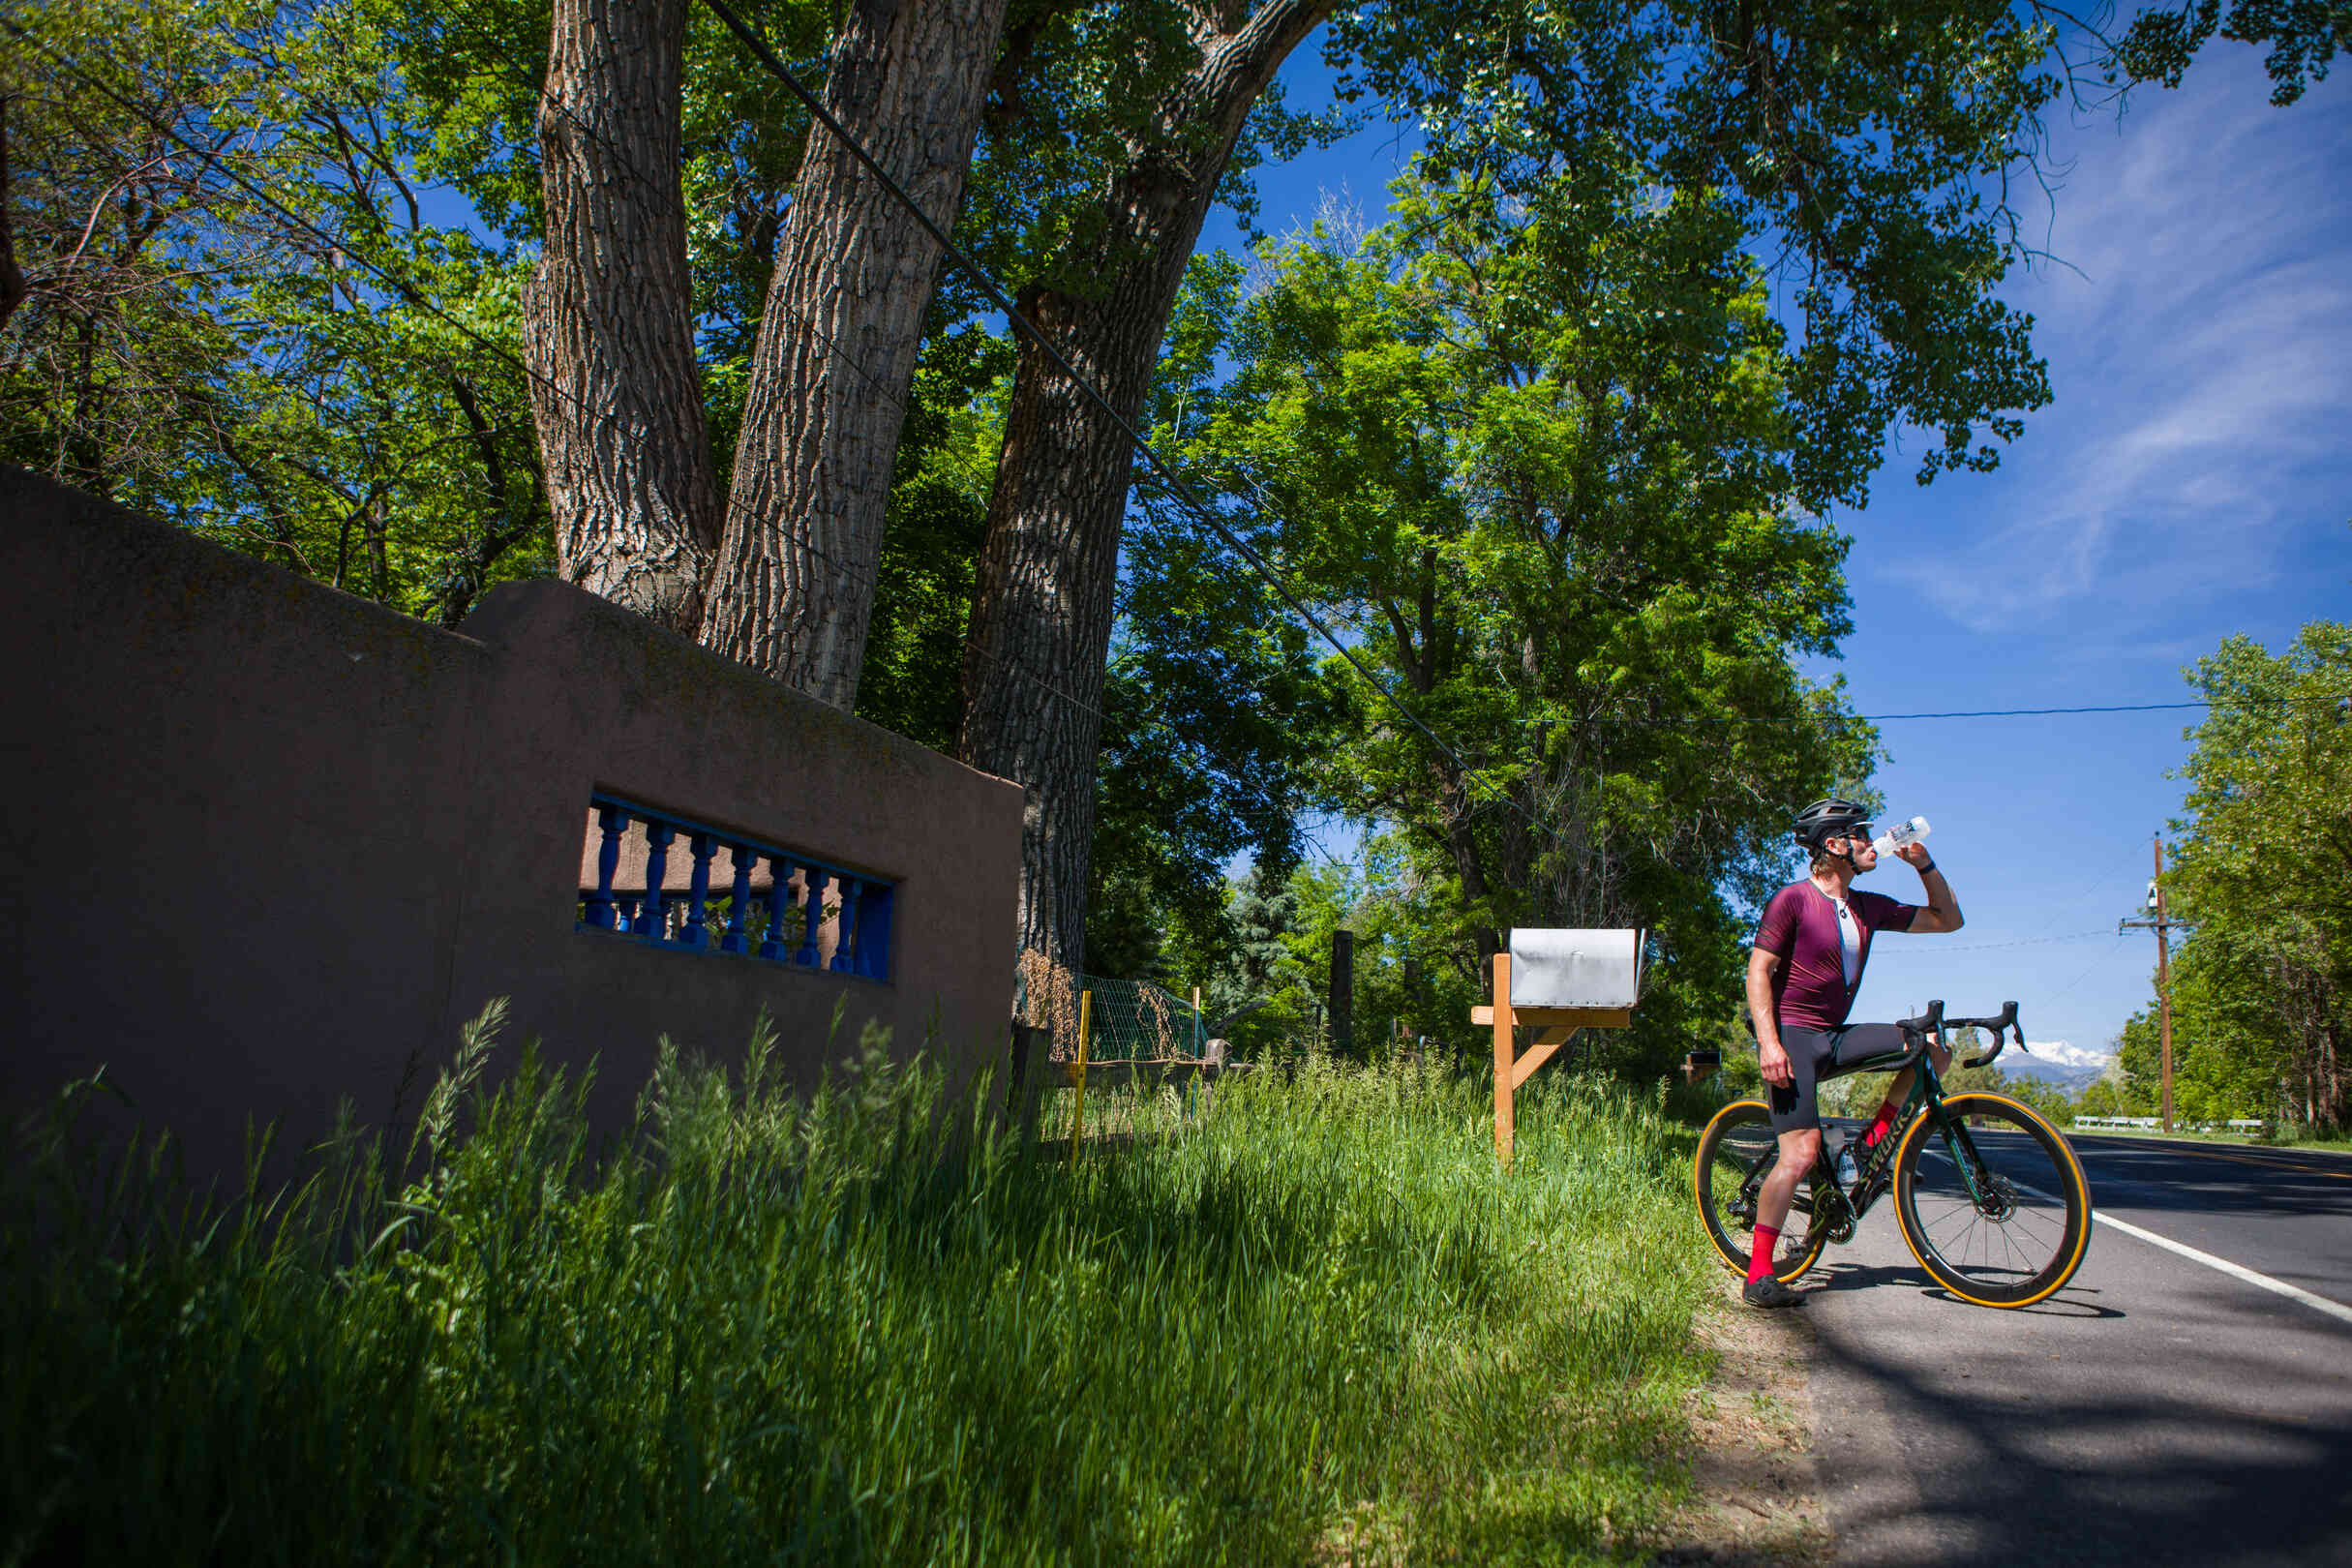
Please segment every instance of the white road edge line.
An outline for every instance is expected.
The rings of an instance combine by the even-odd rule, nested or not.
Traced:
[[[2352,1308],[2100,1212],[2094,1210],[2092,1225],[2112,1227],[2140,1240],[2260,1287],[2296,1301],[2347,1323],[2352,1323]],[[2063,1207],[2063,1199],[2020,1181],[2016,1188]]]
[[[2296,1301],[2347,1323],[2352,1323],[2352,1308],[2108,1215],[2094,1211],[2093,1225],[2110,1227],[2256,1286]],[[2055,1204],[2063,1201],[2037,1189],[2019,1183],[2019,1188]]]
[[[2098,1215],[2095,1222],[2123,1231],[2128,1235],[2257,1286],[2301,1303],[2347,1323],[2352,1323],[2352,1308],[2107,1215]]]

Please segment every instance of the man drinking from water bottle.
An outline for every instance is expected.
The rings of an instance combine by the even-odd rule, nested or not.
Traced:
[[[1847,1024],[1876,932],[1938,933],[1961,928],[1962,912],[1923,843],[1913,841],[1894,851],[1919,873],[1927,902],[1923,908],[1851,887],[1855,878],[1879,863],[1866,812],[1852,801],[1831,798],[1808,804],[1794,819],[1795,836],[1812,854],[1809,877],[1783,888],[1766,906],[1751,953],[1745,984],[1780,1154],[1761,1189],[1744,1299],[1753,1306],[1774,1308],[1800,1304],[1804,1298],[1773,1276],[1773,1259],[1797,1184],[1813,1167],[1822,1143],[1817,1086],[1865,1059],[1905,1049],[1904,1036],[1893,1023]],[[1895,1078],[1863,1139],[1867,1148],[1886,1136],[1912,1084],[1909,1069]],[[1948,1068],[1949,1052],[1935,1048],[1937,1071]]]

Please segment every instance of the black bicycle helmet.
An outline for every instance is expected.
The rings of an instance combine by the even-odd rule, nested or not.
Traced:
[[[1798,811],[1794,820],[1794,829],[1798,842],[1811,850],[1819,851],[1829,837],[1848,836],[1851,830],[1868,824],[1871,815],[1863,806],[1847,799],[1833,797],[1816,800]]]

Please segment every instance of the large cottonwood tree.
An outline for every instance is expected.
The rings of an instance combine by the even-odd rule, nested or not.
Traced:
[[[1643,1030],[1674,1040],[1731,1003],[1734,927],[1724,890],[1767,892],[1781,869],[1788,802],[1867,774],[1876,737],[1794,668],[1797,656],[1828,654],[1848,628],[1842,537],[1809,518],[1796,462],[1791,352],[1729,204],[1700,192],[1654,203],[1633,166],[1590,157],[1532,202],[1507,197],[1486,177],[1403,185],[1389,223],[1361,239],[1327,231],[1278,251],[1230,347],[1240,371],[1184,440],[1189,467],[1234,511],[1269,508],[1262,545],[1328,617],[1358,627],[1356,653],[1452,742],[1439,752],[1359,681],[1343,683],[1351,716],[1315,769],[1324,802],[1360,821],[1391,825],[1389,878],[1419,889],[1418,952],[1471,975],[1483,931],[1516,924],[1650,927],[1666,953]]]
[[[783,227],[752,363],[725,525],[701,633],[705,644],[847,710],[855,705],[898,439],[943,251],[911,209],[887,190],[834,136],[812,134]],[[828,108],[941,230],[955,226],[1005,15],[1005,0],[861,0],[836,40],[823,98]]]
[[[1025,338],[1015,369],[965,660],[959,758],[980,769],[1020,782],[1027,793],[1020,942],[1073,967],[1082,960],[1104,674],[1132,452],[1127,432],[1140,417],[1188,263],[1246,121],[1284,57],[1329,12],[1328,0],[1267,0],[1255,8],[1187,8],[1189,67],[1173,77],[1102,183],[1080,246],[1052,259],[1052,274],[1022,288],[1015,305],[1110,402],[1108,414]]]
[[[2184,1097],[2199,1115],[2277,1115],[2340,1133],[2352,1119],[2352,623],[2315,621],[2277,656],[2246,637],[2232,637],[2188,672],[2208,710],[2191,735],[2196,748],[2178,773],[2188,783],[2167,883],[2192,926],[2174,970],[2174,1027]],[[2139,1084],[2154,1083],[2158,1068],[2156,1019],[2145,1012],[2126,1031],[2122,1062]]]
[[[679,150],[688,0],[558,0],[541,130],[546,252],[531,293],[536,400],[563,575],[699,637],[709,646],[846,709],[855,701],[898,438],[942,254],[922,224],[835,136],[810,135],[779,230],[749,365],[726,503],[719,504],[696,368]],[[829,112],[942,229],[955,224],[1004,16],[1004,0],[868,0],[850,9],[833,40],[821,99]]]
[[[720,538],[721,512],[700,383],[680,167],[682,73],[689,0],[556,0],[546,83],[537,124],[546,216],[541,258],[525,298],[532,403],[555,521],[559,570],[572,582],[691,636],[701,625],[703,575]]]
[[[1723,193],[1754,244],[1777,248],[1805,317],[1790,414],[1803,429],[1797,477],[1828,501],[1859,502],[1888,426],[1907,422],[1942,434],[1921,472],[1986,467],[2048,390],[2024,318],[1992,294],[2009,265],[2030,253],[2005,191],[2032,168],[2041,111],[2063,92],[2096,93],[2143,59],[2177,64],[2206,36],[2156,16],[2126,36],[2139,55],[2079,31],[2058,11],[1993,0],[1627,5],[1523,0],[1324,7],[1310,0],[1265,0],[1257,4],[1179,4],[1173,36],[1191,59],[1137,121],[1057,256],[1040,261],[1022,305],[1108,401],[1107,412],[1026,345],[1015,377],[966,662],[962,758],[1028,787],[1022,941],[1080,963],[1100,686],[1132,461],[1117,423],[1140,407],[1189,251],[1251,108],[1289,49],[1330,15],[1333,57],[1352,63],[1351,91],[1370,91],[1425,128],[1433,173],[1482,170],[1507,188],[1538,189],[1561,161],[1632,153],[1658,190]],[[2250,3],[2233,11],[2230,35],[2274,42],[2274,72],[2323,74],[2337,25],[2328,16]]]

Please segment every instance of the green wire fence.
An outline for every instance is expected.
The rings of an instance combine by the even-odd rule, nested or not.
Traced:
[[[1050,1044],[1048,1060],[1060,1062],[1077,1059],[1080,993],[1090,991],[1088,1058],[1093,1062],[1198,1060],[1206,1044],[1205,1020],[1192,1003],[1155,981],[1086,976],[1059,966],[1033,949],[1022,955],[1016,986],[1015,1017],[1046,1032]]]

